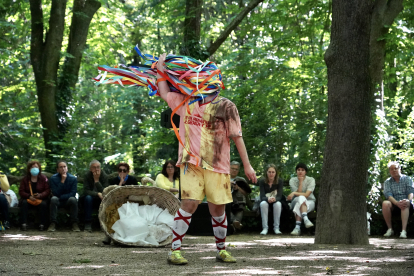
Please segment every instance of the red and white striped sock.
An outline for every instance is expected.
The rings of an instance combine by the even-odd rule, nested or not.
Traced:
[[[222,216],[218,217],[212,217],[212,219],[213,231],[215,236],[217,249],[220,250],[224,250],[225,248],[225,241],[227,233],[227,218],[225,212]]]
[[[181,248],[182,241],[189,227],[189,225],[191,221],[192,214],[187,212],[180,208],[177,212],[175,216],[174,221],[173,230],[172,228],[173,233],[172,250],[180,250]]]

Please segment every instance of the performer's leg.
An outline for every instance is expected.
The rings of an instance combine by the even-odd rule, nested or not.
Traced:
[[[189,227],[191,220],[192,214],[196,211],[199,201],[188,199],[183,199],[182,201],[181,208],[177,212],[174,219],[173,232],[173,236],[172,249],[173,251],[177,250],[181,250],[182,239],[183,239]]]
[[[189,227],[192,215],[196,210],[200,202],[205,197],[204,188],[204,182],[201,169],[190,164],[187,166],[182,164],[180,168],[181,174],[180,173],[181,185],[181,207],[177,212],[174,219],[173,230],[173,236],[172,247],[167,259],[170,263],[179,265],[189,263],[181,254],[181,247],[182,241]]]
[[[229,254],[225,249],[225,241],[227,233],[227,218],[225,212],[225,205],[233,201],[231,194],[230,175],[205,170],[204,174],[205,190],[207,197],[210,214],[212,215],[212,220],[213,230],[216,240],[217,250],[218,248],[216,259],[225,262],[236,262],[236,259]]]
[[[227,233],[227,218],[225,212],[225,205],[216,205],[212,203],[209,202],[208,204],[210,212],[212,216],[212,221],[213,231],[215,236],[217,249],[220,250],[225,250],[225,241]]]

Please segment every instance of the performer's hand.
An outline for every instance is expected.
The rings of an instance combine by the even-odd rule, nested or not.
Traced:
[[[254,170],[250,164],[244,168],[245,174],[249,180],[253,183],[257,183],[257,178]]]
[[[157,63],[157,70],[163,72],[164,72],[164,68],[166,56],[166,53],[164,53],[160,55]]]

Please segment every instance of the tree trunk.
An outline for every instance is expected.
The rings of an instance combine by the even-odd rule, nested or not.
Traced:
[[[330,45],[325,54],[325,60],[328,70],[328,118],[327,135],[324,160],[319,198],[315,244],[368,244],[366,212],[366,185],[368,178],[367,172],[369,167],[371,110],[373,98],[369,66],[371,17],[372,5],[372,0],[332,0],[332,24]]]
[[[74,92],[77,81],[83,53],[84,52],[90,23],[94,15],[101,6],[101,2],[94,0],[74,0],[72,21],[70,26],[69,41],[67,49],[67,56],[65,60],[59,80],[59,88],[57,92],[56,98],[57,114],[59,126],[59,133],[61,138],[65,135],[67,126],[66,115],[66,110],[72,99],[72,90]]]
[[[58,132],[56,112],[55,98],[57,87],[57,78],[60,56],[60,51],[62,44],[65,22],[65,18],[66,0],[52,0],[49,23],[49,27],[44,40],[43,33],[44,32],[43,19],[42,0],[30,0],[31,20],[32,29],[31,34],[31,62],[33,67],[37,89],[38,101],[42,125],[44,129],[44,139],[47,159],[54,153],[53,143],[49,143],[58,137]]]
[[[186,15],[184,23],[184,35],[183,46],[180,51],[182,55],[190,56],[197,59],[204,60],[209,56],[205,53],[203,53],[200,44],[201,17],[202,13],[203,0],[186,0]]]
[[[58,141],[63,137],[65,130],[65,114],[66,108],[72,99],[71,92],[74,89],[78,79],[78,75],[90,23],[93,16],[101,5],[99,1],[93,0],[74,0],[72,21],[70,29],[68,49],[67,50],[68,56],[64,63],[63,72],[58,81],[58,74],[65,23],[66,0],[52,0],[52,4],[50,14],[49,29],[45,32],[43,22],[42,0],[30,0],[31,20],[32,25],[31,40],[31,61],[35,76],[38,98],[38,102],[42,125],[44,129],[44,139],[46,151],[46,155],[49,165],[54,162],[52,156],[60,154],[60,148],[51,142]],[[43,35],[44,31],[46,34],[45,39]]]
[[[375,97],[376,107],[384,111],[383,102],[384,91],[383,88],[383,73],[385,54],[386,38],[384,37],[388,32],[390,26],[398,15],[403,9],[402,0],[393,0],[389,1],[385,0],[377,0],[374,5],[372,13],[370,40],[370,73]]]

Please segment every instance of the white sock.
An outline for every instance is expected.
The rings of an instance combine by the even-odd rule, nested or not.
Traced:
[[[191,221],[192,214],[187,212],[180,208],[177,212],[174,219],[173,229],[172,227],[173,233],[172,250],[180,250],[181,248],[182,240],[184,237],[189,227],[189,225]]]
[[[300,230],[301,222],[302,221],[296,221],[296,224],[295,229],[296,229]]]
[[[220,250],[224,250],[225,248],[225,242],[227,231],[227,218],[225,214],[225,212],[222,216],[218,217],[212,217],[212,219],[213,231],[215,236],[217,249]]]
[[[302,218],[304,221],[308,221],[309,220],[307,215],[308,214],[304,212],[303,214],[302,212]]]

